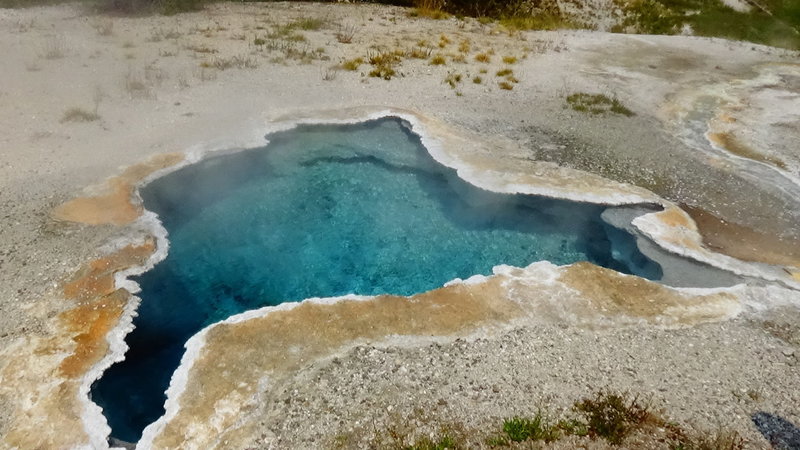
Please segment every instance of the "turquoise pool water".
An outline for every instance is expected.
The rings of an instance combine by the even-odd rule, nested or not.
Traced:
[[[453,279],[491,273],[492,267],[499,264],[522,266],[544,259],[560,265],[583,260],[653,279],[661,277],[660,267],[637,252],[633,237],[599,220],[604,207],[532,196],[499,194],[481,190],[458,178],[454,171],[436,163],[401,119],[389,118],[344,126],[302,126],[294,130],[273,134],[267,147],[212,157],[156,180],[140,191],[146,208],[157,213],[169,233],[170,247],[168,258],[140,277],[142,303],[134,322],[136,329],[125,339],[130,347],[125,360],[111,367],[92,388],[92,399],[103,408],[115,438],[136,443],[144,427],[163,414],[164,393],[183,353],[184,342],[203,327],[245,310],[315,297],[339,296],[350,293],[369,295],[386,293],[408,295],[434,289]]]

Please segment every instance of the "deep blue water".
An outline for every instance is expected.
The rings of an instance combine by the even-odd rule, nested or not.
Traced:
[[[657,280],[662,275],[659,266],[638,253],[632,236],[600,221],[601,206],[522,195],[495,194],[475,187],[458,178],[454,171],[436,163],[400,119],[388,118],[347,126],[303,126],[291,131],[273,134],[267,147],[213,157],[152,182],[140,191],[146,208],[158,214],[169,233],[169,257],[139,278],[142,301],[133,331],[126,339],[130,347],[125,360],[111,367],[92,388],[92,399],[103,408],[115,438],[136,443],[144,427],[163,414],[164,392],[181,358],[185,341],[206,325],[250,309],[313,297],[386,293],[406,295],[438,288],[451,279],[489,273],[495,264],[523,266],[543,259],[562,265],[583,260]]]

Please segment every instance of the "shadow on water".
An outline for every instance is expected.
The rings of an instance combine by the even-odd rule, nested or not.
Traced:
[[[164,413],[165,390],[183,355],[185,342],[203,327],[243,311],[313,297],[390,294],[407,295],[434,289],[453,279],[491,273],[492,267],[502,263],[521,267],[545,259],[559,265],[585,261],[652,279],[661,279],[661,267],[639,252],[632,235],[601,220],[604,206],[523,195],[500,194],[479,189],[458,177],[455,170],[439,165],[399,119],[391,118],[344,126],[303,126],[291,131],[272,134],[268,146],[228,155],[214,156],[153,181],[140,192],[147,209],[156,213],[169,233],[170,250],[165,260],[136,279],[142,289],[134,330],[125,338],[129,347],[125,360],[110,367],[91,389],[92,400],[103,408],[115,439],[136,443],[145,427]]]
[[[767,440],[774,449],[779,450],[800,450],[800,428],[782,417],[761,411],[753,414],[751,418],[757,429]]]

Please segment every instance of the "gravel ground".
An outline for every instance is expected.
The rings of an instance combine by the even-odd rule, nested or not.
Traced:
[[[358,346],[332,360],[316,363],[273,392],[260,408],[263,436],[258,445],[274,448],[304,448],[345,443],[347,448],[364,448],[382,438],[393,428],[405,429],[409,441],[440,432],[442,426],[462,427],[474,438],[473,445],[480,446],[488,435],[500,429],[503,418],[534,415],[542,408],[553,417],[568,415],[574,402],[603,390],[627,392],[651,403],[652,409],[689,430],[712,432],[723,426],[740,431],[754,449],[767,444],[753,424],[753,415],[763,411],[797,424],[800,419],[800,392],[795,388],[800,381],[796,348],[768,333],[755,322],[736,320],[726,323],[672,331],[648,327],[620,330],[585,330],[555,326],[514,329],[500,335],[404,348],[377,344]]]

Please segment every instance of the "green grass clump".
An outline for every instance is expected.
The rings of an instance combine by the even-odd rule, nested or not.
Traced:
[[[630,117],[636,114],[626,107],[616,98],[611,98],[602,94],[591,94],[582,92],[580,93],[573,93],[566,98],[567,103],[576,111],[585,112],[593,114],[603,114],[609,112]]]
[[[502,90],[513,90],[514,86],[511,82],[505,81],[501,81],[503,82],[499,82],[498,85]]]
[[[538,412],[533,418],[514,417],[510,419],[506,419],[503,424],[503,431],[511,441],[520,442],[529,440],[551,442],[557,439],[559,435],[557,428],[547,423],[542,413]]]
[[[299,29],[307,31],[315,31],[321,29],[325,25],[325,21],[323,19],[315,18],[304,18],[293,21],[287,24],[286,27],[293,29]]]
[[[478,76],[475,76],[472,80],[473,83],[476,84],[481,84],[483,81],[482,77]]]

